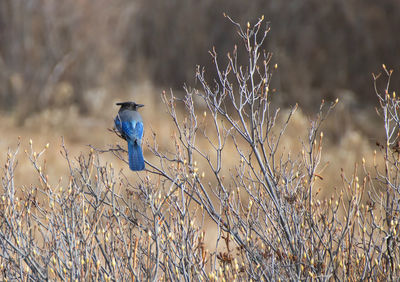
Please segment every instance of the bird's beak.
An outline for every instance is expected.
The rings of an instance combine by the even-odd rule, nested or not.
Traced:
[[[137,107],[143,107],[145,105],[141,104],[136,104]]]

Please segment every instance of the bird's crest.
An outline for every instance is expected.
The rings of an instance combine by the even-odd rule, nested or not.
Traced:
[[[142,104],[138,104],[134,102],[119,102],[115,104],[121,106],[120,110],[130,109],[135,111],[139,108],[145,106]]]

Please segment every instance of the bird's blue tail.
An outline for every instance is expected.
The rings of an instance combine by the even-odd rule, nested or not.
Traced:
[[[137,143],[130,140],[128,140],[128,146],[129,162],[129,166],[132,171],[139,171],[144,169],[145,167],[143,155],[141,147]]]

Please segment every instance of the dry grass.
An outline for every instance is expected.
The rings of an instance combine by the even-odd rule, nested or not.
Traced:
[[[145,82],[141,85],[136,85],[130,89],[114,90],[103,90],[108,93],[115,92],[120,94],[107,96],[115,97],[104,102],[103,106],[89,116],[81,113],[73,106],[53,110],[49,109],[34,115],[26,120],[23,125],[18,125],[17,119],[13,116],[2,115],[0,122],[0,131],[8,133],[0,140],[0,150],[4,152],[15,147],[19,137],[21,137],[21,151],[27,150],[30,138],[40,148],[49,143],[50,147],[46,152],[47,162],[52,164],[48,168],[50,174],[56,179],[65,174],[66,165],[65,160],[60,157],[61,136],[73,156],[77,156],[81,152],[89,152],[89,145],[100,148],[108,144],[118,143],[125,147],[125,143],[107,129],[113,128],[113,118],[119,109],[114,102],[126,100],[134,100],[146,105],[141,112],[146,123],[145,140],[151,139],[151,131],[155,132],[158,137],[165,136],[167,138],[158,138],[159,145],[163,150],[167,148],[171,149],[171,139],[174,135],[174,130],[166,108],[161,99],[162,89],[152,87],[149,83]],[[370,159],[376,147],[376,143],[381,137],[372,138],[364,132],[373,131],[377,118],[374,112],[358,113],[365,116],[369,115],[365,122],[371,126],[365,131],[358,131],[354,127],[358,125],[351,120],[343,121],[342,116],[347,115],[351,117],[352,113],[348,110],[342,111],[338,114],[336,110],[324,125],[323,132],[327,137],[324,142],[324,153],[322,157],[322,162],[326,167],[322,173],[324,186],[329,188],[326,192],[331,194],[333,187],[341,187],[340,170],[351,171],[355,163],[359,163],[363,157]],[[303,113],[300,108],[293,116],[282,142],[282,151],[300,152],[302,145],[306,138],[312,115]],[[27,159],[21,155],[18,166],[17,181],[22,180],[21,185],[25,185],[35,182],[37,177],[29,173],[31,168]],[[102,161],[112,163],[121,169],[128,170],[126,164],[110,155],[102,155]],[[237,159],[234,154],[228,153],[234,150],[233,144],[230,143],[226,153],[226,163],[235,164]],[[203,115],[204,109],[200,103],[197,115]],[[144,151],[145,157],[152,161],[152,157],[145,148]],[[1,163],[5,162],[6,154],[1,154],[0,159]],[[285,117],[289,111],[283,110],[281,117]],[[199,145],[207,149],[207,144]]]

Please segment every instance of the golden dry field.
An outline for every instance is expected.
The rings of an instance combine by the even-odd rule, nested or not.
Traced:
[[[157,141],[162,149],[170,147],[176,129],[161,98],[162,89],[154,87],[147,83],[132,86],[129,90],[101,90],[106,93],[100,107],[89,114],[80,114],[77,108],[73,105],[51,109],[32,115],[20,125],[14,115],[2,115],[0,124],[2,135],[0,146],[3,153],[0,158],[1,164],[5,162],[8,150],[15,151],[20,137],[21,146],[18,158],[16,181],[18,185],[28,186],[38,180],[32,172],[32,168],[24,151],[29,149],[29,140],[33,141],[35,150],[39,151],[49,144],[45,154],[47,168],[51,181],[57,182],[59,178],[65,175],[67,167],[67,163],[60,153],[61,145],[63,140],[72,157],[76,157],[81,153],[87,154],[90,150],[89,145],[99,149],[106,149],[109,145],[118,143],[126,149],[125,141],[121,140],[117,135],[109,130],[113,128],[113,120],[118,111],[118,107],[114,104],[119,101],[131,100],[146,104],[141,113],[146,124],[145,139],[149,143],[152,138],[152,132],[156,133]],[[382,142],[381,122],[373,108],[368,109],[355,113],[341,100],[323,125],[322,130],[324,134],[323,151],[321,162],[322,171],[318,173],[322,178],[319,183],[323,189],[322,194],[328,195],[342,186],[341,170],[348,174],[352,174],[355,164],[361,163],[363,157],[370,160],[375,150],[379,150],[375,142]],[[302,145],[308,137],[307,132],[311,121],[315,118],[315,114],[305,114],[300,106],[293,117],[282,140],[282,153],[301,154]],[[129,173],[128,165],[109,153],[100,155],[102,164],[111,163],[117,168]],[[234,167],[238,161],[234,147],[230,143],[231,147],[226,154],[227,169]],[[144,157],[151,162],[154,158],[144,145]],[[287,115],[289,110],[282,108],[280,115],[281,122]],[[202,115],[204,111],[204,104],[198,103],[198,115]],[[181,115],[185,115],[184,109],[180,108]],[[175,91],[183,96],[183,90]]]

